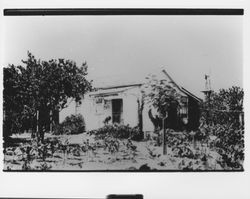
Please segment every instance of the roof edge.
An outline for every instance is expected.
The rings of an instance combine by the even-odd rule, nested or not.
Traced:
[[[190,92],[186,89],[178,85],[166,71],[164,68],[162,71],[172,82],[179,90],[183,92],[187,95],[190,96],[199,102],[202,102],[202,99],[199,98]]]
[[[114,86],[101,87],[97,87],[96,89],[101,90],[111,89],[118,88],[131,87],[136,86],[140,86],[143,84],[141,83],[138,83],[134,84],[129,84]]]
[[[190,96],[199,102],[202,102],[203,100],[199,98],[187,90],[185,88],[181,87],[182,91],[189,96]]]

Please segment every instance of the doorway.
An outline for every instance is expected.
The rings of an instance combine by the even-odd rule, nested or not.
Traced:
[[[123,103],[122,99],[112,99],[112,122],[114,123],[118,123],[118,124],[122,123],[122,119],[123,107]]]

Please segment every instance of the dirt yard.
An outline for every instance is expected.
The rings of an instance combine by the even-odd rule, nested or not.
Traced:
[[[32,147],[27,154],[27,147],[34,145],[29,134],[13,135],[12,138],[21,139],[27,142],[17,143],[17,146],[8,147],[5,152],[4,161],[4,170],[102,170],[138,170],[142,171],[157,170],[221,170],[222,168],[216,161],[221,157],[214,151],[210,150],[201,144],[194,147],[189,145],[189,147],[193,154],[199,154],[201,158],[178,157],[178,153],[170,148],[167,148],[167,155],[163,155],[163,150],[162,146],[155,146],[155,144],[152,140],[138,142],[134,141],[130,141],[130,145],[128,148],[128,140],[118,140],[119,148],[118,150],[111,150],[106,147],[102,140],[95,140],[95,138],[85,133],[77,135],[73,135],[55,136],[47,134],[45,136],[47,140],[58,140],[62,145],[67,147],[64,150],[56,145],[53,150],[49,145],[46,150],[46,154],[39,152],[39,148]],[[202,154],[206,154],[206,159],[202,158]]]

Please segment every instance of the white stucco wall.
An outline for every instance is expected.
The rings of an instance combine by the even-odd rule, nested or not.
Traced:
[[[123,94],[123,114],[124,124],[129,125],[129,126],[134,127],[138,125],[138,105],[137,101],[138,97],[138,89],[136,88],[128,91]]]
[[[68,107],[62,110],[59,115],[59,121],[60,123],[68,116],[72,114],[81,114],[84,118],[86,126],[86,130],[91,130],[99,128],[105,124],[103,122],[105,118],[112,115],[112,106],[111,99],[123,99],[123,113],[122,117],[123,121],[123,124],[127,125],[134,127],[138,125],[138,103],[137,101],[140,96],[140,87],[136,87],[119,94],[118,96],[105,98],[107,103],[106,104],[106,108],[104,108],[104,100],[102,104],[96,105],[95,101],[95,97],[90,97],[89,95],[85,95],[84,99],[81,101],[81,105],[76,108],[76,104],[74,100],[70,99],[68,102]],[[152,123],[148,116],[148,112],[149,108],[145,103],[143,113],[143,131],[152,131],[154,128]]]
[[[91,97],[87,96],[85,96],[85,97],[82,101],[82,103],[80,107],[78,108],[78,112],[80,115],[81,113],[84,118],[86,126],[86,130],[90,130],[95,129],[96,125],[97,127],[100,122],[101,122],[99,117],[97,116],[100,115],[96,113],[96,107],[94,101]]]
[[[109,116],[113,117],[112,116],[112,106],[111,99],[123,99],[123,111],[122,116],[123,124],[127,125],[134,127],[138,125],[138,102],[137,102],[140,92],[139,87],[135,87],[127,90],[118,94],[118,96],[108,96],[103,98],[103,103],[97,104],[95,100],[97,98],[88,94],[86,94],[81,104],[76,110],[75,106],[76,104],[73,100],[69,105],[69,106],[61,111],[59,117],[60,123],[68,116],[72,114],[82,114],[84,118],[86,125],[86,130],[91,130],[99,128],[104,125],[103,121]],[[105,106],[104,105],[104,100],[106,101]]]
[[[70,99],[68,99],[68,103],[67,104],[68,106],[60,111],[59,116],[59,123],[63,122],[66,117],[76,113],[76,109],[75,108],[76,104],[74,100]]]
[[[143,130],[144,132],[149,131],[153,131],[154,129],[153,123],[151,121],[148,115],[148,112],[150,108],[150,107],[147,103],[144,105],[143,114]],[[155,112],[153,108],[152,110],[153,110],[152,112],[154,113]]]

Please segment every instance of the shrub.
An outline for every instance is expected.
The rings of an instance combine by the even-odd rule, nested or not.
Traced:
[[[213,128],[213,134],[218,137],[217,138],[215,142],[215,146],[218,152],[222,157],[222,159],[221,163],[233,169],[243,169],[243,165],[242,164],[244,160],[244,128],[239,128],[232,124],[230,125],[218,125]]]
[[[81,133],[85,131],[85,122],[83,116],[80,114],[76,114],[78,115],[73,115],[66,117],[64,121],[55,128],[54,134],[77,134]]]
[[[140,141],[142,138],[143,137],[141,133],[140,132],[138,127],[133,127],[133,128],[128,125],[116,124],[109,124],[111,125],[106,125],[96,130],[93,130],[88,133],[93,134],[99,139],[104,139],[108,136],[114,137],[115,138],[126,139],[130,138],[135,141]]]

